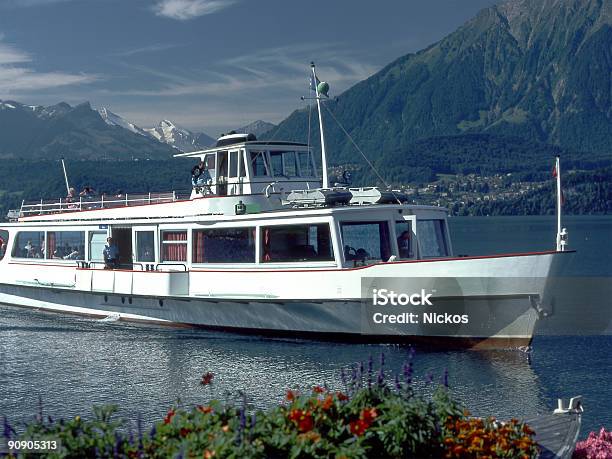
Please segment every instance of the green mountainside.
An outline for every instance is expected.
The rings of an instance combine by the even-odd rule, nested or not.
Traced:
[[[522,138],[535,145],[544,143],[558,146],[565,150],[585,152],[585,159],[592,153],[612,155],[612,101],[611,97],[612,49],[612,2],[603,0],[510,0],[484,10],[446,38],[422,51],[399,58],[374,75],[341,94],[338,99],[324,103],[365,152],[373,159],[401,160],[413,150],[415,143],[441,136],[457,136],[474,133]],[[328,112],[323,110],[331,164],[350,162],[356,152]],[[292,113],[275,131],[275,137],[304,141],[308,136],[308,108]],[[318,146],[318,135],[311,135],[312,144]],[[418,165],[420,157],[411,157],[412,165]],[[434,155],[437,140],[430,146]],[[319,73],[323,80],[325,75],[324,67]],[[527,157],[524,167],[531,167]],[[318,120],[313,109],[313,122]]]

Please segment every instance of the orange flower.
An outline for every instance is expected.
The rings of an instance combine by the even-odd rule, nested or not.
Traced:
[[[222,427],[222,431],[224,432],[228,432],[229,430],[229,425],[225,425],[223,426]]]
[[[286,397],[288,401],[294,401],[296,397],[296,393],[291,390],[287,390]]]
[[[216,456],[216,451],[212,451],[206,450],[204,453],[204,458],[206,459],[210,459]]]
[[[330,409],[333,405],[334,404],[333,397],[331,394],[328,394],[325,399],[322,405],[322,409],[326,411]]]
[[[361,414],[360,418],[366,423],[369,425],[376,418],[378,414],[375,408],[371,408],[369,409],[364,409]]]
[[[209,406],[203,407],[205,406],[199,405],[197,406],[197,410],[205,414],[211,413],[213,410],[213,408]]]
[[[326,390],[322,387],[317,385],[318,386],[313,387],[313,392],[318,394],[326,392],[324,391]]]

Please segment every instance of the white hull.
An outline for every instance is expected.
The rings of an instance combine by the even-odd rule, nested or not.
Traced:
[[[309,336],[329,339],[395,342],[411,342],[425,340],[445,345],[450,341],[469,346],[486,347],[522,346],[530,343],[538,316],[537,306],[546,306],[546,283],[554,262],[566,260],[569,253],[544,253],[512,256],[482,257],[401,263],[383,263],[365,268],[350,269],[302,270],[297,278],[294,270],[154,272],[77,269],[72,266],[34,266],[27,263],[10,263],[3,266],[0,302],[20,306],[52,311],[172,325],[186,325],[254,333],[293,336]],[[435,291],[433,311],[437,313],[464,314],[470,318],[468,324],[372,324],[370,312],[361,299],[369,287],[379,286],[386,278],[404,291],[418,291],[422,288]]]

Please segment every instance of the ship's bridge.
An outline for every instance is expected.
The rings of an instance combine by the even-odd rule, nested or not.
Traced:
[[[189,157],[197,159],[192,171],[193,198],[209,195],[220,196],[235,196],[279,192],[289,192],[293,190],[319,188],[321,183],[311,149],[306,144],[286,141],[258,141],[254,134],[238,133],[230,133],[219,138],[215,146],[208,149],[174,155],[176,157]]]

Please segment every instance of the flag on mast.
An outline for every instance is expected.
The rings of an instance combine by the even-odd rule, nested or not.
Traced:
[[[559,173],[558,169],[559,165],[556,161],[554,167],[553,165],[552,173],[552,177],[556,179],[558,177]],[[565,203],[565,197],[562,189],[559,186],[560,199],[560,203],[562,207]]]
[[[315,91],[316,91],[317,86],[320,82],[319,78],[317,76],[315,81],[315,76],[311,74],[310,77],[310,90]]]

